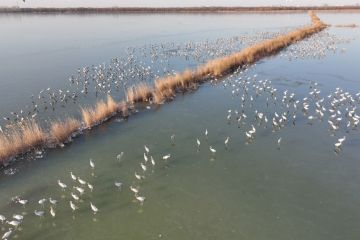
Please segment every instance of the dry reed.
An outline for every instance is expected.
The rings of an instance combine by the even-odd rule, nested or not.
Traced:
[[[70,136],[79,129],[81,125],[79,121],[73,118],[68,117],[70,118],[67,118],[63,121],[58,120],[51,123],[50,132],[50,141],[54,142],[56,144],[61,144],[65,142],[72,137]]]
[[[6,131],[0,133],[0,163],[5,164],[7,160],[29,151],[39,146],[43,147],[50,146],[54,144],[60,145],[70,139],[73,133],[81,129],[81,124],[79,120],[69,117],[64,120],[56,120],[50,124],[49,134],[46,134],[44,130],[33,120],[27,120],[11,126],[8,126]],[[104,121],[117,113],[121,113],[124,117],[128,116],[128,107],[125,101],[118,103],[109,95],[105,101],[101,100],[96,104],[94,108],[82,108],[82,114],[85,127],[89,128]]]
[[[33,120],[27,120],[22,122],[15,125],[9,127],[7,133],[2,132],[0,135],[0,162],[4,162],[9,159],[19,154],[24,153],[38,146],[43,145],[46,141],[46,134],[38,124]]]
[[[126,105],[122,103],[118,103],[114,101],[112,97],[108,95],[106,102],[102,100],[97,103],[94,108],[88,107],[90,108],[82,108],[81,110],[84,123],[86,128],[91,128],[91,127],[100,123],[104,121],[115,114],[122,111],[123,115],[127,109]]]
[[[141,102],[145,102],[151,100],[153,96],[153,90],[151,87],[144,83],[140,83],[140,84],[130,87],[127,91],[126,97],[128,102],[132,103]]]
[[[24,150],[43,144],[46,140],[46,135],[44,131],[42,129],[35,121],[36,120],[28,120],[21,124],[22,141],[23,141],[25,149]]]

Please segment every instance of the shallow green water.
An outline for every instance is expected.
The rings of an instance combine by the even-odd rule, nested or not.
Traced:
[[[114,119],[74,139],[73,143],[65,148],[48,151],[43,159],[19,162],[13,166],[17,173],[10,176],[4,174],[0,175],[0,214],[10,217],[16,213],[25,215],[21,227],[11,235],[20,239],[357,239],[360,235],[358,224],[360,217],[360,175],[359,148],[360,138],[357,130],[346,133],[343,127],[331,138],[326,120],[309,125],[299,109],[296,127],[289,124],[278,132],[273,133],[270,124],[259,126],[252,121],[255,109],[270,115],[281,110],[279,105],[266,108],[266,98],[262,95],[254,99],[253,107],[246,105],[244,110],[249,119],[239,128],[234,119],[230,125],[227,120],[228,109],[241,110],[240,98],[231,96],[232,87],[224,87],[224,83],[232,84],[233,80],[226,79],[217,85],[204,84],[197,91],[177,96],[175,101],[150,110],[141,108],[127,120]],[[359,69],[355,66],[359,58],[360,41],[356,39],[342,46],[347,49],[345,53],[338,53],[319,60],[309,59],[289,61],[285,58],[276,57],[262,61],[251,69],[243,78],[257,74],[257,80],[270,79],[280,95],[286,88],[300,99],[308,95],[310,81],[318,82],[321,96],[325,97],[339,87],[355,95],[359,90]],[[238,30],[248,32],[250,27],[242,21],[237,24],[232,20],[251,19],[261,19],[254,23],[254,28],[266,28],[287,27],[286,21],[294,19],[295,26],[307,21],[307,16],[300,14],[293,17],[286,15],[206,15],[201,27],[187,28],[183,31],[171,30],[173,25],[169,23],[168,32],[180,32],[174,39],[180,41],[220,37],[225,34],[231,35]],[[98,47],[84,54],[77,52],[79,58],[68,58],[58,61],[69,67],[61,67],[61,75],[67,76],[74,64],[82,65],[113,57],[112,47]],[[58,178],[70,187],[76,185],[70,178],[70,171],[93,185],[93,193],[86,189],[79,202],[74,202],[80,208],[73,213],[69,206],[70,192],[61,190],[57,184]],[[61,18],[73,18],[84,23],[104,19],[110,23],[124,18],[130,21],[137,21],[137,16],[90,16],[85,18],[73,16],[45,16],[60,24]],[[155,21],[163,23],[168,21],[189,23],[203,18],[197,15],[175,15],[153,16],[141,16]],[[148,168],[142,181],[135,180],[134,172],[143,174],[139,163],[143,161],[144,145],[148,146],[156,162],[154,167],[147,163]],[[42,219],[32,213],[43,208],[36,202],[43,197],[57,198],[56,217],[52,218],[49,213],[49,202],[45,203],[45,215]],[[323,21],[337,21],[354,22],[358,15],[336,14],[321,14]],[[331,33],[350,37],[359,36],[359,29],[340,29],[330,28]],[[250,129],[251,123],[257,127],[256,137],[251,144],[246,144],[245,131]],[[140,195],[147,197],[143,205],[136,201],[133,193],[128,189],[131,185],[140,187]],[[334,153],[334,142],[344,134],[348,137],[339,155]],[[30,201],[25,208],[10,201],[15,195]],[[150,29],[146,36],[138,37],[144,42],[158,32]],[[95,216],[90,209],[90,201],[98,207],[99,211]],[[38,76],[40,82],[33,87],[41,90],[44,78]],[[93,172],[89,165],[89,158],[93,159],[96,166]],[[114,186],[115,180],[123,183],[121,191]],[[122,36],[107,36],[114,41],[122,41]],[[37,78],[36,69],[33,65],[30,77]],[[116,157],[120,152],[125,152],[120,164]],[[1,234],[8,230],[8,224],[2,224]],[[224,143],[225,137],[231,137],[227,149]],[[171,153],[170,160],[164,161],[161,157]],[[215,29],[208,35],[203,33],[204,29]],[[218,151],[213,155],[209,150],[210,145]],[[197,137],[202,142],[198,151],[196,144]],[[282,140],[280,150],[276,142],[280,136]],[[169,138],[175,133],[175,145]],[[205,128],[209,131],[208,138],[204,136]],[[3,94],[4,102],[15,98],[7,98]],[[19,93],[27,90],[16,87]],[[18,77],[18,84],[26,78]],[[26,100],[19,97],[19,104]],[[24,21],[29,17],[22,17],[20,21]],[[226,27],[216,28],[213,24]]]

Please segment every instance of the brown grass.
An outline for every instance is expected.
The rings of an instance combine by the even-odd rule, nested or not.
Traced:
[[[18,131],[10,131],[9,134],[0,133],[0,162],[2,163],[6,161],[8,159],[18,154],[20,149],[19,147],[21,140],[21,136]]]
[[[90,107],[86,108],[81,108],[81,111],[84,123],[87,128],[91,128],[91,127],[100,123],[117,113],[120,112],[125,113],[123,112],[127,111],[127,106],[122,103],[118,104],[120,103],[115,102],[113,98],[109,95],[108,96],[106,101],[101,100],[97,103],[94,108]]]
[[[73,133],[80,129],[81,123],[77,120],[71,117],[67,118],[63,121],[58,120],[51,123],[50,132],[50,137],[51,141],[57,144],[61,144],[63,143],[70,138]]]
[[[126,97],[128,102],[132,103],[141,102],[146,102],[151,100],[153,96],[153,89],[148,85],[144,83],[140,83],[140,84],[130,87],[127,91]]]
[[[42,144],[46,141],[46,135],[44,131],[42,129],[35,121],[36,120],[30,120],[25,122],[24,122],[21,127],[22,137],[22,142],[24,143],[24,147],[26,148],[30,148],[41,145]]]
[[[39,146],[44,147],[48,144],[50,145],[63,143],[70,138],[72,134],[81,128],[81,122],[73,118],[69,117],[64,120],[56,120],[50,124],[49,134],[46,134],[44,130],[33,120],[27,120],[20,123],[9,126],[7,128],[4,132],[0,132],[0,163],[4,163],[11,158],[29,151]],[[84,123],[87,128],[89,128],[104,121],[110,117],[117,113],[121,113],[124,117],[128,116],[128,107],[125,101],[118,103],[109,95],[105,101],[101,101],[96,104],[94,108],[82,108],[82,114]]]
[[[22,153],[24,153],[38,146],[40,146],[46,142],[46,134],[38,124],[33,120],[28,120],[21,123],[11,126],[7,132],[8,133],[0,133],[0,162],[3,162],[10,158]]]

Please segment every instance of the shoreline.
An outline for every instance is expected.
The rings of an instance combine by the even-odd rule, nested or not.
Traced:
[[[222,7],[175,7],[163,8],[141,7],[123,7],[95,8],[91,7],[87,8],[82,7],[76,8],[31,8],[9,7],[0,7],[0,14],[14,13],[15,14],[137,14],[135,13],[157,14],[161,13],[163,14],[186,13],[292,13],[313,11],[322,12],[360,12],[360,6],[315,6],[293,7]]]

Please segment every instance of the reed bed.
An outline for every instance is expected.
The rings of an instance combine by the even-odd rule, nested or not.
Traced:
[[[80,129],[81,125],[80,121],[76,119],[69,117],[62,121],[60,120],[52,122],[50,128],[50,141],[58,145],[62,144],[67,141],[70,140],[72,134]]]
[[[140,84],[130,87],[127,91],[126,95],[127,101],[131,103],[142,102],[146,102],[150,100],[153,96],[153,89],[148,85],[144,83],[140,83]]]
[[[7,127],[6,131],[0,132],[0,164],[4,164],[9,160],[21,154],[23,154],[37,147],[50,147],[58,145],[62,145],[71,139],[72,135],[83,128],[81,122],[74,118],[69,117],[62,120],[57,120],[50,123],[50,127],[48,132],[44,131],[34,120],[27,120],[17,124]],[[107,101],[102,100],[97,103],[94,108],[82,108],[83,123],[86,128],[90,128],[106,120],[119,112],[124,117],[128,117],[128,104],[124,101],[118,103],[109,95],[106,100]]]
[[[15,125],[9,127],[8,131],[4,132],[1,132],[0,137],[0,162],[3,162],[19,154],[24,153],[32,149],[43,145],[46,141],[47,136],[43,129],[33,120],[27,120],[22,122]]]
[[[83,124],[85,128],[90,128],[105,121],[116,114],[121,113],[123,117],[128,116],[128,103],[133,104],[139,102],[151,102],[159,104],[167,100],[171,100],[178,91],[186,91],[213,77],[223,76],[238,67],[251,64],[262,58],[273,55],[293,43],[301,40],[323,30],[327,25],[322,22],[313,12],[310,12],[312,25],[303,27],[278,37],[255,44],[241,51],[228,56],[212,60],[199,67],[194,70],[186,70],[180,73],[155,80],[153,87],[143,83],[134,86],[128,89],[126,95],[127,101],[117,102],[108,94],[106,101],[102,100],[96,103],[94,107],[81,108],[82,118]],[[49,144],[53,143],[60,144],[69,139],[74,132],[82,129],[82,124],[77,120],[72,118],[68,118],[62,121],[58,120],[51,123],[48,134],[33,120],[27,120],[10,127],[4,132],[0,132],[0,163],[4,164],[8,160],[16,156],[29,151],[37,147],[45,147]]]
[[[124,116],[128,116],[128,110],[127,105],[125,102],[117,103],[109,94],[106,101],[101,100],[94,106],[96,107],[81,108],[82,117],[86,128],[90,128],[101,123],[101,122],[105,121],[112,116],[118,113],[120,113]]]
[[[36,120],[28,120],[21,124],[20,123],[21,127],[22,140],[24,148],[24,150],[34,147],[39,146],[45,142],[46,138],[46,134],[42,128],[34,121]]]

